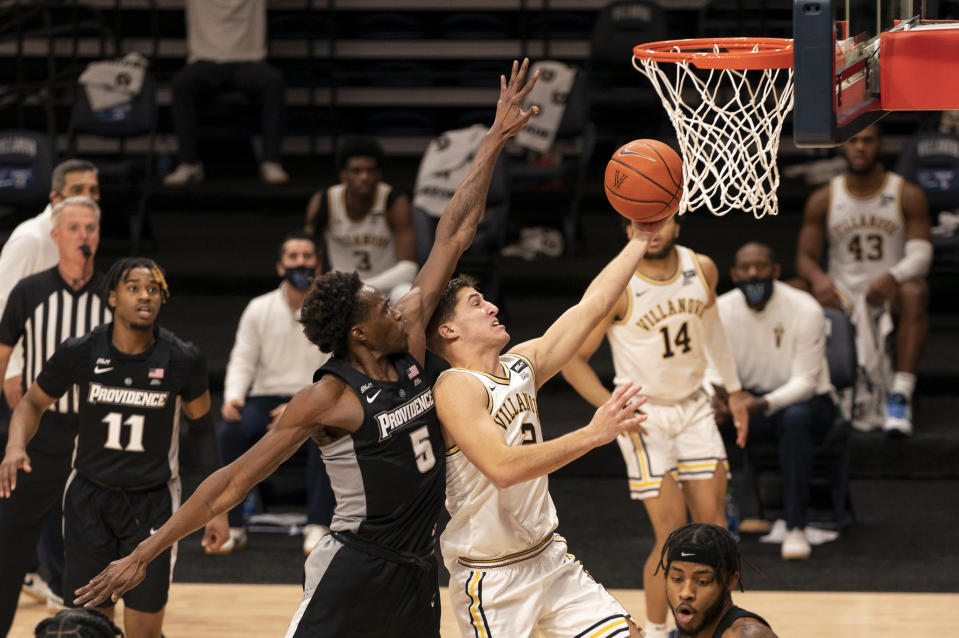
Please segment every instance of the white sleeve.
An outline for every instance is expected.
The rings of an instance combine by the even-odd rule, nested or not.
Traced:
[[[259,325],[262,312],[258,312],[257,300],[253,300],[248,305],[241,316],[227,366],[224,384],[224,402],[245,397],[253,382],[258,362],[259,342]]]
[[[897,282],[923,278],[928,274],[933,257],[933,245],[928,239],[913,238],[905,242],[903,258],[888,270]]]
[[[703,316],[707,353],[716,373],[727,391],[731,393],[736,392],[742,389],[737,370],[736,362],[727,338],[719,313],[718,300],[705,310]]]
[[[9,239],[0,252],[0,316],[2,316],[9,298],[10,292],[19,281],[35,272],[35,260],[41,248],[35,238],[28,234],[23,234]]]
[[[791,365],[790,377],[785,383],[764,396],[767,403],[767,414],[772,414],[789,405],[811,399],[815,393],[819,376],[825,363],[825,320],[823,310],[817,305],[795,306],[796,312],[802,310],[801,321],[798,327],[797,345]]]
[[[374,287],[388,295],[393,288],[401,284],[411,284],[414,280],[416,276],[418,268],[417,264],[410,260],[401,260],[386,270],[368,278],[363,282]]]

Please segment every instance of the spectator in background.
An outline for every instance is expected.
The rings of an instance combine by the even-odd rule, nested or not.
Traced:
[[[301,388],[311,383],[314,372],[330,357],[310,345],[299,322],[301,308],[311,282],[320,272],[315,242],[309,234],[299,231],[287,235],[280,248],[275,270],[283,280],[278,288],[251,301],[241,316],[226,372],[222,411],[223,420],[218,435],[224,463],[232,462],[258,441],[279,418],[292,396]],[[308,513],[303,548],[307,555],[328,530],[334,504],[332,489],[316,444],[308,440],[308,462],[307,479]],[[247,540],[241,503],[229,511],[230,537],[217,553],[229,553],[244,546]]]
[[[796,271],[822,305],[849,310],[857,327],[857,352],[861,367],[856,392],[857,408],[853,414],[853,423],[859,430],[881,426],[890,437],[912,435],[911,401],[915,385],[917,364],[928,334],[928,287],[925,281],[933,254],[927,198],[920,188],[884,168],[879,162],[881,131],[875,123],[852,136],[841,148],[850,167],[847,173],[834,177],[829,184],[814,191],[807,200],[798,240]],[[895,372],[889,384],[884,343],[892,322],[883,319],[882,309],[891,310],[897,321]],[[825,245],[827,252],[827,271],[819,265]],[[876,337],[867,349],[865,336],[876,333]],[[884,417],[881,407],[885,397]]]
[[[826,323],[822,308],[812,296],[777,280],[781,271],[770,246],[750,241],[737,250],[730,276],[737,287],[717,299],[719,312],[735,361],[741,384],[746,391],[746,404],[750,415],[747,447],[770,442],[777,444],[783,476],[783,495],[786,532],[781,549],[783,559],[807,559],[811,552],[805,531],[814,445],[822,441],[834,423],[835,411],[825,349]],[[713,406],[721,429],[729,420],[728,398],[724,387],[714,385]]]
[[[409,196],[382,182],[383,150],[375,138],[363,136],[348,136],[342,140],[336,154],[336,163],[341,183],[314,194],[309,202],[306,213],[305,231],[317,237],[318,243],[323,243],[330,269],[347,273],[357,272],[364,283],[381,290],[395,303],[408,291],[417,273],[417,249]]]
[[[22,279],[10,292],[0,323],[0,376],[4,375],[12,350],[25,333],[34,337],[23,341],[25,364],[21,392],[36,379],[44,362],[54,354],[56,346],[71,337],[81,337],[97,326],[110,321],[112,314],[99,287],[103,276],[92,266],[99,240],[100,208],[94,200],[86,197],[67,197],[53,206],[51,237],[58,248],[59,260],[53,267]],[[32,472],[20,476],[16,490],[10,498],[0,500],[0,635],[5,635],[10,628],[25,575],[31,567],[43,526],[59,502],[70,470],[77,427],[77,393],[72,389],[43,413],[38,432],[25,449],[31,460]],[[63,562],[62,537],[48,540],[59,543],[56,548],[47,548],[45,555]]]
[[[284,109],[284,86],[282,74],[265,61],[267,53],[267,0],[186,0],[186,15],[188,64],[173,77],[173,120],[178,139],[180,165],[163,179],[166,186],[179,186],[204,180],[203,166],[199,159],[197,144],[199,106],[220,92],[240,90],[260,106],[263,155],[259,171],[261,180],[269,184],[282,184],[290,179],[280,164],[280,148]]]

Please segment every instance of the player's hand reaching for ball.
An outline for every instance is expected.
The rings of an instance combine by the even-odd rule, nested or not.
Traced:
[[[0,466],[0,497],[5,498],[9,498],[16,487],[17,474],[18,470],[22,469],[26,472],[31,472],[32,470],[30,459],[25,450],[21,448],[8,447],[4,457]]]
[[[140,552],[138,547],[128,556],[112,562],[86,585],[75,590],[74,604],[92,608],[108,600],[115,604],[121,596],[144,580],[148,562],[139,559]]]
[[[672,220],[673,214],[656,221],[648,222],[631,221],[631,225],[633,229],[632,237],[649,242],[656,234],[665,227],[671,218]]]
[[[642,387],[629,382],[616,389],[605,403],[597,409],[587,428],[598,438],[594,447],[611,442],[620,434],[628,432],[636,432],[648,434],[641,424],[649,417],[638,409],[646,403],[646,398],[636,396]]]
[[[524,111],[522,107],[525,99],[532,89],[539,77],[539,71],[535,72],[528,82],[524,83],[530,60],[524,58],[522,65],[514,60],[508,82],[504,75],[500,76],[501,81],[500,94],[496,108],[496,113],[490,133],[497,133],[509,138],[517,134],[529,120],[540,111],[534,104]]]

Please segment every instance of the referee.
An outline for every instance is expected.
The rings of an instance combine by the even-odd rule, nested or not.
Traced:
[[[24,349],[24,389],[36,379],[44,362],[52,356],[58,345],[69,337],[82,336],[95,327],[110,320],[111,312],[100,291],[102,275],[93,270],[93,259],[99,243],[100,208],[95,201],[86,197],[68,197],[53,207],[51,236],[59,251],[59,261],[54,267],[23,279],[11,291],[0,322],[0,379],[4,374],[13,348],[22,336]],[[47,515],[58,505],[69,470],[77,424],[77,393],[72,388],[43,415],[39,432],[27,450],[32,460],[32,472],[24,476],[15,495],[0,501],[0,635],[6,635],[12,623],[25,573],[34,562],[37,542]],[[61,540],[60,547],[49,549],[49,555],[63,556]]]
[[[163,271],[149,258],[121,258],[107,273],[105,286],[115,321],[98,327],[83,337],[66,340],[50,358],[13,413],[8,444],[0,469],[0,498],[20,493],[18,469],[30,470],[34,462],[27,445],[37,432],[41,413],[80,387],[79,428],[73,466],[63,497],[66,558],[63,586],[66,596],[89,581],[112,561],[124,556],[161,526],[179,506],[178,446],[181,408],[191,422],[187,442],[208,474],[220,466],[210,407],[206,361],[197,348],[155,325],[156,316],[169,295]],[[167,549],[163,559],[152,562],[142,583],[124,594],[124,628],[128,638],[159,638],[176,550]],[[228,523],[224,514],[208,523],[203,543],[216,550],[229,536]],[[113,603],[101,610],[113,618]]]

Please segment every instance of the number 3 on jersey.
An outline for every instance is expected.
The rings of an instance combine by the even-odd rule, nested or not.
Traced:
[[[107,438],[104,447],[108,449],[119,450],[129,452],[145,452],[142,443],[145,419],[143,415],[135,414],[123,420],[123,415],[116,412],[110,412],[101,420],[108,425]],[[130,432],[128,444],[124,447],[121,443],[121,433],[124,425],[129,427]]]
[[[422,473],[425,473],[435,465],[435,457],[430,443],[429,432],[427,426],[423,426],[410,433],[411,440],[418,470]]]

